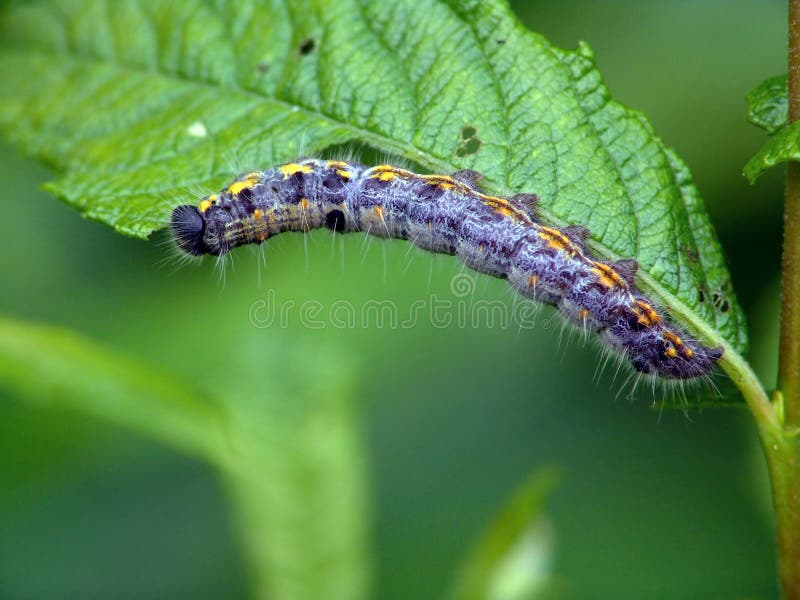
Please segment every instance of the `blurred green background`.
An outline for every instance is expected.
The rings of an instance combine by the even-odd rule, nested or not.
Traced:
[[[283,236],[270,243],[259,287],[256,257],[242,251],[222,288],[210,260],[197,269],[161,266],[167,247],[123,238],[103,226],[86,221],[39,189],[47,171],[5,147],[0,150],[0,175],[6,206],[0,223],[2,288],[0,314],[68,327],[110,347],[222,390],[245,369],[258,370],[266,394],[280,376],[296,377],[298,354],[308,379],[333,367],[352,383],[372,510],[366,514],[376,598],[430,598],[442,595],[465,552],[517,484],[540,465],[556,465],[561,479],[546,507],[554,533],[554,573],[560,596],[582,598],[769,598],[777,595],[769,502],[763,465],[752,421],[744,409],[711,409],[689,414],[652,411],[649,389],[632,402],[616,395],[622,381],[612,382],[613,368],[593,383],[597,354],[592,345],[559,342],[558,329],[436,328],[424,319],[412,329],[303,327],[294,312],[287,327],[254,328],[249,319],[251,307],[273,289],[278,302],[316,300],[326,307],[343,298],[358,307],[371,300],[394,300],[403,310],[430,293],[451,298],[450,282],[462,270],[455,259],[411,251],[405,243],[343,238],[343,256],[326,231],[309,237]],[[32,407],[0,389],[0,598],[248,598],[249,584],[232,517],[213,469],[139,435],[66,410]],[[660,134],[690,165],[727,252],[735,288],[750,320],[752,362],[769,386],[774,379],[780,242],[781,175],[777,169],[750,188],[740,168],[763,141],[763,134],[745,122],[744,94],[763,79],[785,71],[785,5],[777,0],[517,1],[514,8],[527,25],[563,48],[587,40],[615,98],[644,112]],[[475,297],[514,302],[503,283],[477,276]]]

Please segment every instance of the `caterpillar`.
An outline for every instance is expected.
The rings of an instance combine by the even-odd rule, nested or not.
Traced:
[[[333,160],[303,159],[265,170],[244,173],[220,192],[205,197],[196,205],[178,205],[171,214],[171,230],[179,248],[188,255],[222,255],[243,244],[257,244],[283,231],[305,231],[325,227],[337,232],[362,232],[384,238],[403,238],[426,250],[458,256],[471,269],[507,280],[510,286],[525,297],[556,307],[568,321],[597,333],[603,342],[627,359],[637,372],[675,380],[685,380],[710,374],[723,349],[705,347],[668,320],[655,307],[654,303],[637,289],[633,280],[638,266],[635,260],[606,262],[595,259],[585,247],[589,232],[582,225],[559,228],[543,225],[535,215],[535,194],[519,194],[506,198],[483,194],[478,187],[480,174],[467,170],[448,175],[422,175],[391,165],[368,166]]]

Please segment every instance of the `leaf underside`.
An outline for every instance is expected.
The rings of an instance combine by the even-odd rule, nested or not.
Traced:
[[[744,174],[752,184],[766,170],[781,163],[789,161],[800,161],[800,120],[790,124],[780,130],[765,143],[762,147],[747,163],[744,168]]]
[[[782,75],[765,80],[747,95],[748,112],[747,117],[751,123],[765,130],[771,136],[758,152],[748,162],[744,168],[744,174],[752,184],[766,170],[783,162],[800,160],[800,123],[788,123],[788,102],[787,75]]]
[[[686,166],[664,145],[641,114],[612,101],[586,44],[565,52],[523,28],[503,3],[477,0],[393,1],[188,0],[183,2],[84,0],[42,1],[11,5],[0,17],[0,128],[29,152],[50,164],[60,175],[48,188],[88,217],[108,224],[124,234],[143,237],[165,226],[172,207],[219,188],[238,171],[264,167],[346,143],[361,143],[440,173],[469,167],[484,174],[486,188],[497,193],[535,192],[541,197],[541,218],[555,225],[580,224],[591,228],[593,251],[605,258],[636,258],[640,264],[640,280],[675,316],[709,339],[741,351],[746,347],[746,329],[714,231]]]
[[[770,134],[775,133],[788,122],[788,109],[787,74],[767,79],[747,94],[747,118],[749,122],[765,130]]]

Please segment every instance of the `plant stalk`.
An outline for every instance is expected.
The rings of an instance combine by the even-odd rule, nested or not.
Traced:
[[[781,333],[778,389],[783,393],[785,421],[788,426],[800,427],[800,162],[788,161],[787,166],[784,217],[782,280]],[[788,98],[790,123],[800,119],[800,0],[789,0]]]
[[[761,433],[762,443],[767,460],[772,490],[777,529],[777,545],[779,577],[784,599],[800,599],[800,486],[800,447],[797,436],[789,434],[784,430],[777,430],[773,428],[762,428]]]
[[[789,161],[787,165],[785,196],[782,271],[782,295],[780,353],[777,391],[773,395],[772,407],[775,420],[768,422],[755,415],[759,422],[760,434],[768,465],[776,517],[779,576],[784,599],[800,599],[800,445],[797,433],[800,426],[800,163]],[[800,0],[789,0],[788,80],[789,123],[800,120]]]

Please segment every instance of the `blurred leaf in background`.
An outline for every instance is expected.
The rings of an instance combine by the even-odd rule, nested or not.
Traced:
[[[229,364],[215,360],[215,367],[225,367],[234,380],[261,384],[253,390],[224,382],[217,402],[193,387],[59,329],[0,320],[0,380],[21,399],[70,407],[107,422],[130,428],[204,460],[219,469],[234,506],[258,597],[355,599],[366,595],[369,570],[365,534],[368,522],[364,480],[363,456],[352,406],[348,406],[346,388],[349,370],[341,361],[335,369],[320,368],[315,379],[305,379],[297,366],[308,349],[293,349],[290,343],[281,344],[279,356],[287,362],[271,373],[268,365],[269,353],[263,352],[249,364]],[[8,593],[25,595],[24,590],[10,588]],[[254,370],[258,376],[246,378],[246,371]]]
[[[544,514],[543,505],[547,496],[555,485],[556,475],[554,469],[543,469],[535,472],[515,492],[486,529],[457,573],[451,593],[452,600],[464,600],[488,598],[495,600],[515,600],[550,597],[554,593],[551,569],[554,541],[551,526]]]

